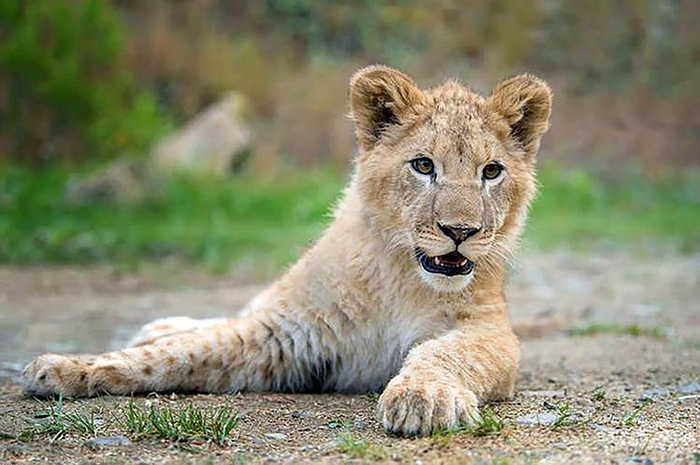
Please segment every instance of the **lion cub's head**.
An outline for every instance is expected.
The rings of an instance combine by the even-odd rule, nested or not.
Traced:
[[[409,76],[385,66],[372,66],[361,70],[352,78],[350,86],[350,105],[360,149],[357,180],[365,214],[371,225],[386,243],[388,252],[405,254],[425,282],[437,290],[454,291],[464,289],[476,275],[493,273],[508,254],[523,225],[529,204],[535,192],[535,161],[541,138],[547,127],[551,109],[551,91],[546,83],[532,75],[522,75],[502,81],[488,97],[482,97],[453,80],[433,89],[420,90]]]

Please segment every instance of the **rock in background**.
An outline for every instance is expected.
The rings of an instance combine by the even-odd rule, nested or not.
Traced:
[[[230,92],[221,100],[208,108],[183,128],[158,143],[151,157],[151,168],[157,172],[187,171],[210,175],[223,176],[229,173],[237,158],[249,146],[253,133],[245,121],[246,103],[242,95]]]
[[[244,156],[251,146],[253,134],[248,117],[246,97],[231,91],[216,103],[207,108],[181,129],[158,142],[148,156],[143,160],[119,160],[110,164],[96,173],[71,182],[66,191],[66,200],[71,203],[79,203],[91,200],[113,200],[119,202],[132,203],[157,194],[162,179],[170,175],[184,173],[203,176],[223,177],[231,173],[234,167],[240,164]]]

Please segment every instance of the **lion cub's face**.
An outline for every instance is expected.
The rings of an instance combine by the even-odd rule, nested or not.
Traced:
[[[421,92],[408,76],[390,68],[375,66],[358,71],[351,83],[351,107],[361,151],[358,161],[360,192],[371,224],[386,242],[388,253],[405,253],[424,281],[437,290],[456,291],[465,288],[477,273],[496,273],[497,263],[507,257],[524,221],[529,203],[535,191],[535,159],[541,136],[546,130],[551,107],[551,93],[547,85],[535,77],[524,75],[504,81],[486,99],[454,81],[435,88]]]

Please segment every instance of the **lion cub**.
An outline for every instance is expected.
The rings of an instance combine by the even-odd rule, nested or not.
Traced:
[[[551,91],[545,82],[528,74],[501,81],[489,96],[480,96],[454,80],[437,87],[421,91],[410,77],[386,66],[370,66],[355,73],[350,83],[350,106],[359,146],[355,169],[331,225],[319,241],[282,277],[250,302],[239,317],[217,320],[167,319],[148,324],[127,349],[96,356],[42,355],[29,364],[22,375],[26,393],[33,395],[95,396],[102,393],[125,394],[159,391],[212,392],[255,391],[316,392],[328,391],[351,392],[382,391],[377,411],[386,431],[413,436],[477,419],[479,403],[512,395],[519,362],[519,343],[512,331],[503,291],[505,265],[524,223],[535,188],[535,162],[542,135],[547,129],[551,108]]]

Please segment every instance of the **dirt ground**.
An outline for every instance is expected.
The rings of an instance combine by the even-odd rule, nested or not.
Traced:
[[[261,288],[239,273],[219,278],[177,266],[149,268],[135,274],[120,274],[108,268],[0,268],[0,463],[283,463],[290,462],[517,463],[700,463],[700,257],[635,252],[609,251],[583,255],[568,252],[524,253],[510,276],[507,294],[515,321],[546,313],[562,321],[563,329],[523,341],[523,356],[517,395],[513,400],[490,406],[503,423],[502,429],[481,437],[467,432],[417,439],[388,437],[374,417],[376,396],[245,394],[225,396],[172,396],[137,398],[137,404],[214,406],[232,405],[242,417],[223,447],[202,441],[178,442],[134,438],[116,420],[129,402],[124,397],[66,401],[65,411],[93,410],[98,431],[91,434],[69,433],[18,438],[31,425],[40,422],[46,403],[23,397],[13,379],[25,361],[43,352],[97,352],[118,348],[145,322],[167,315],[206,317],[232,314]],[[569,328],[580,328],[582,335],[572,333]]]

